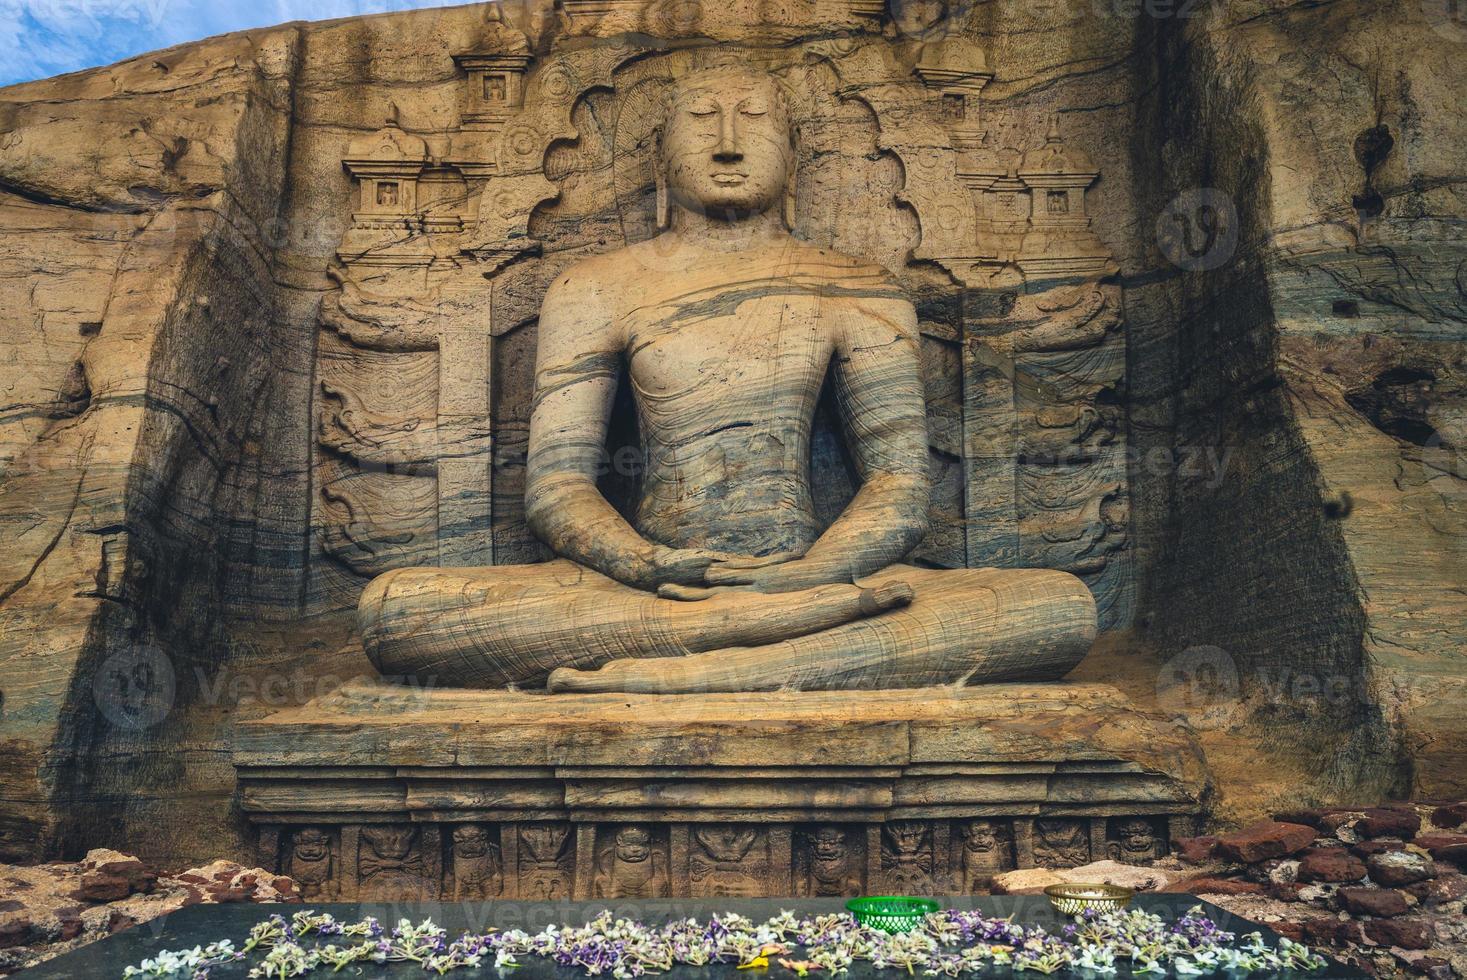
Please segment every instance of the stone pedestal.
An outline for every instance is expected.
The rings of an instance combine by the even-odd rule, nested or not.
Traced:
[[[1161,856],[1170,837],[1193,833],[1207,781],[1200,750],[1186,731],[1136,709],[1108,685],[1049,684],[896,691],[684,696],[551,695],[353,685],[310,704],[240,726],[235,754],[244,810],[258,833],[261,864],[298,877],[309,897],[352,899],[839,895],[865,893],[959,893],[983,890],[992,874],[1015,867],[1072,866],[1103,858]]]

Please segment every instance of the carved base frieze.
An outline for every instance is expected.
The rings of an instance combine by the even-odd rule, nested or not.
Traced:
[[[810,823],[479,823],[258,825],[260,865],[296,877],[307,900],[443,901],[655,898],[846,897],[864,894],[986,894],[995,874],[1027,866],[1071,867],[1116,856],[1118,843],[1110,838],[1118,822],[1155,821],[1151,858],[1126,855],[1124,861],[1148,861],[1166,850],[1169,837],[1193,834],[1194,817],[1182,813],[1163,818],[1090,817],[1045,821],[1026,817],[895,821],[860,824]],[[1033,847],[1030,859],[1016,860],[1011,842],[1053,832],[1062,826],[1060,850]],[[972,845],[975,825],[1003,844],[983,850]]]
[[[983,893],[994,875],[1013,868],[1072,866],[1109,858],[1141,864],[1166,854],[1170,838],[1193,834],[1207,780],[1197,747],[1185,731],[1135,709],[1114,689],[1098,685],[1041,684],[874,692],[809,692],[773,698],[741,695],[661,696],[547,695],[352,685],[306,706],[242,725],[235,757],[245,810],[257,831],[262,865],[296,876],[308,898],[403,899],[833,896],[866,893]]]

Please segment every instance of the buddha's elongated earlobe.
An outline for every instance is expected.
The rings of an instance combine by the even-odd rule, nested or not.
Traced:
[[[655,202],[655,219],[657,231],[667,231],[670,227],[670,207],[669,196],[662,150],[662,138],[660,130],[656,137],[654,158],[656,195]]]

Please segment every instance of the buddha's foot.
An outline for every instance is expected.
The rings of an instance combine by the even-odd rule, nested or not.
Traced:
[[[781,644],[771,644],[767,647],[739,647],[682,656],[615,660],[596,670],[582,670],[565,667],[551,671],[546,685],[551,692],[639,692],[650,693],[708,691],[766,690],[779,687],[784,682],[757,677],[757,651],[771,650]],[[873,617],[909,606],[916,596],[913,588],[904,581],[893,581],[860,590],[857,600],[857,617]],[[718,671],[722,676],[718,681],[708,677],[706,667],[712,663],[720,663],[726,668]],[[754,675],[744,676],[750,668],[749,657],[755,658]]]

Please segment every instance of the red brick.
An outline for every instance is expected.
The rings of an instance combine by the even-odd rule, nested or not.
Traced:
[[[1326,816],[1326,811],[1321,809],[1301,808],[1292,810],[1281,811],[1272,815],[1272,819],[1277,822],[1305,825],[1318,828],[1322,819]]]
[[[1360,887],[1356,888],[1341,888],[1336,895],[1343,908],[1351,914],[1386,918],[1400,915],[1409,910],[1410,904],[1400,892],[1390,889]]]
[[[1467,802],[1459,802],[1438,807],[1431,815],[1431,821],[1438,827],[1449,829],[1455,829],[1467,822]]]
[[[1220,837],[1217,844],[1218,851],[1224,856],[1243,863],[1253,863],[1298,852],[1311,844],[1317,835],[1315,829],[1306,825],[1267,821],[1262,821],[1237,832]]]
[[[1359,922],[1352,920],[1343,920],[1331,917],[1322,917],[1308,920],[1301,924],[1308,942],[1315,945],[1343,945],[1348,942],[1358,942],[1362,935]]]
[[[1355,830],[1366,838],[1397,837],[1407,840],[1415,836],[1421,826],[1421,818],[1413,811],[1407,811],[1391,808],[1374,808],[1366,811],[1366,816],[1355,824]]]
[[[1437,871],[1434,861],[1430,858],[1414,852],[1404,851],[1394,851],[1370,856],[1366,862],[1372,880],[1382,885],[1390,887],[1398,887],[1435,877]]]
[[[1345,848],[1316,848],[1305,852],[1301,858],[1298,873],[1298,880],[1304,882],[1352,882],[1361,880],[1366,875],[1366,864]]]
[[[1254,882],[1240,880],[1209,877],[1204,876],[1178,881],[1164,887],[1159,891],[1169,893],[1239,895],[1259,895],[1265,892],[1264,886]]]
[[[1424,905],[1430,907],[1454,901],[1467,895],[1467,875],[1457,874],[1444,874],[1432,879],[1415,883],[1403,890],[1417,898]]]
[[[11,948],[26,945],[31,938],[32,924],[28,917],[13,915],[0,919],[0,949]]]
[[[1198,836],[1200,837],[1181,838],[1173,841],[1173,846],[1179,859],[1184,863],[1191,864],[1201,864],[1213,859],[1218,840],[1217,836]]]
[[[1415,919],[1372,919],[1364,923],[1364,930],[1366,937],[1381,945],[1393,946],[1409,949],[1429,949],[1432,942],[1432,931],[1428,923]]]

